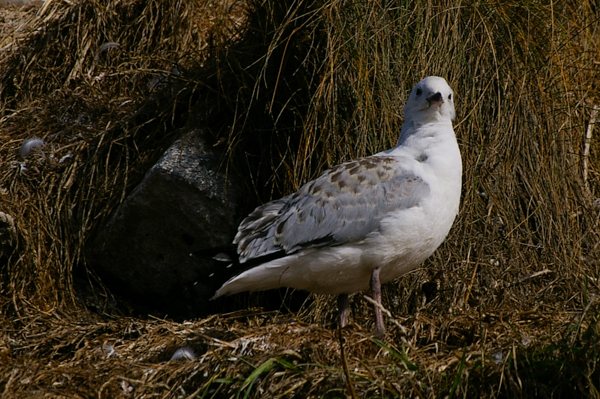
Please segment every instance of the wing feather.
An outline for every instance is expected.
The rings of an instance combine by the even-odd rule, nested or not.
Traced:
[[[325,172],[318,178],[301,187],[296,193],[256,208],[241,224],[233,243],[237,245],[241,262],[278,253],[286,255],[308,248],[339,245],[364,239],[367,235],[378,231],[381,220],[393,210],[410,208],[417,205],[430,192],[428,184],[419,177],[403,169],[401,160],[390,156],[371,156],[339,165]]]

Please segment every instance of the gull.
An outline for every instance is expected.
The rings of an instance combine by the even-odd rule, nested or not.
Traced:
[[[405,118],[397,144],[394,148],[369,156],[343,163],[324,172],[316,179],[307,183],[296,192],[258,207],[243,220],[233,241],[241,264],[247,269],[225,282],[212,299],[244,291],[259,291],[282,287],[289,287],[319,294],[338,295],[339,325],[343,328],[347,324],[348,294],[370,289],[374,303],[375,321],[374,336],[383,337],[385,332],[381,303],[381,284],[397,278],[417,267],[432,254],[445,239],[458,212],[461,188],[462,162],[452,123],[455,116],[453,91],[442,77],[429,76],[415,85],[404,107]]]

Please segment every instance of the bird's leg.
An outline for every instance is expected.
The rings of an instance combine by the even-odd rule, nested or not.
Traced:
[[[348,299],[348,294],[340,294],[338,297],[337,301],[339,314],[339,322],[340,328],[344,328],[347,323],[348,309],[349,300]]]
[[[379,278],[380,268],[375,268],[372,272],[370,283],[371,293],[372,298],[375,302],[377,304],[381,306],[381,283]],[[385,331],[386,331],[383,319],[381,308],[378,306],[374,306],[375,316],[375,327],[372,333],[378,338],[383,338],[385,335]]]

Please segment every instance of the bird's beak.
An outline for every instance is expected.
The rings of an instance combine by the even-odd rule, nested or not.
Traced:
[[[444,102],[442,94],[439,92],[436,93],[431,95],[432,96],[427,97],[427,100],[430,106],[435,103],[438,107],[442,105]]]

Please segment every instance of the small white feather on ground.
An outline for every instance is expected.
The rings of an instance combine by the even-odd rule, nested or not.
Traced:
[[[339,295],[340,321],[342,326],[346,323],[348,294],[371,288],[371,294],[376,303],[381,304],[380,285],[414,269],[433,253],[446,237],[458,212],[461,188],[462,162],[452,123],[455,115],[453,91],[442,77],[428,77],[419,82],[413,89],[404,108],[405,119],[397,146],[371,156],[344,163],[324,172],[319,178],[306,184],[295,193],[257,208],[240,225],[235,239],[240,263],[249,265],[249,269],[227,281],[216,293],[214,298],[239,292],[264,290],[282,287],[291,287],[316,293]],[[375,306],[376,326],[374,332],[378,337],[386,333],[380,307]]]
[[[24,140],[19,150],[19,152],[20,156],[24,158],[26,157],[34,150],[44,148],[45,144],[44,140],[39,138],[32,138]]]

